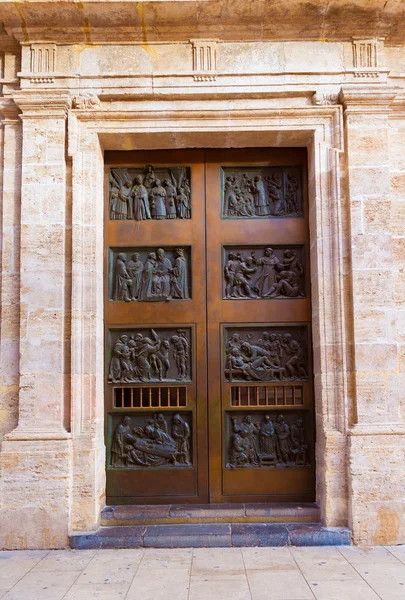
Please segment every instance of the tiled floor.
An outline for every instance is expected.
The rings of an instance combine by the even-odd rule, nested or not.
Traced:
[[[278,548],[237,548],[90,550],[0,552],[0,600],[252,600],[405,600],[405,546],[364,548],[341,547]]]

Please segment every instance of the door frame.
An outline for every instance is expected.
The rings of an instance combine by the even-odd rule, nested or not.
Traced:
[[[347,273],[349,206],[342,190],[344,181],[342,106],[304,106],[298,97],[290,99],[287,107],[271,100],[245,100],[243,106],[226,101],[201,100],[196,107],[189,101],[151,102],[146,105],[128,101],[121,105],[107,104],[96,111],[74,110],[69,123],[69,153],[72,159],[72,314],[71,368],[72,464],[74,480],[78,482],[72,489],[72,531],[92,530],[97,526],[105,499],[105,460],[103,407],[104,365],[103,324],[103,187],[103,150],[187,147],[244,147],[305,146],[308,150],[310,225],[310,243],[315,403],[317,419],[317,459],[316,498],[321,507],[321,519],[328,527],[348,522],[348,482],[346,465],[347,429],[348,416],[354,414],[350,377],[353,367],[349,331],[351,294]]]

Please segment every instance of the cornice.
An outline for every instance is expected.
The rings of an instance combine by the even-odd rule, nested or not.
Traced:
[[[15,103],[13,99],[9,98],[4,98],[0,98],[0,114],[3,115],[4,119],[9,122],[12,121],[19,121],[19,115],[20,111],[18,107]]]
[[[25,90],[20,90],[13,93],[12,97],[15,103],[21,110],[21,114],[22,118],[31,117],[65,117],[68,111],[71,107],[72,102],[70,94],[63,91],[57,91],[53,92],[48,90],[44,92],[37,90],[33,90],[29,92]]]
[[[339,95],[339,102],[343,105],[345,112],[376,112],[381,113],[390,111],[397,94],[401,92],[401,88],[392,86],[378,85],[371,86],[363,85],[356,86],[348,85],[341,88]]]

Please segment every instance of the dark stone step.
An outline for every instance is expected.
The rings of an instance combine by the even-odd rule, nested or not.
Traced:
[[[351,545],[351,533],[349,529],[343,528],[327,528],[317,523],[298,524],[286,523],[205,523],[203,524],[185,524],[101,527],[96,533],[77,534],[70,536],[70,544],[72,548],[79,549],[151,547],[160,548],[210,547],[309,546]]]
[[[101,516],[101,525],[106,526],[158,525],[173,524],[234,523],[285,523],[289,522],[293,523],[318,522],[320,518],[320,509],[316,503],[258,503],[244,504],[217,504],[195,505],[191,504],[177,505],[128,505],[110,506],[103,509]]]

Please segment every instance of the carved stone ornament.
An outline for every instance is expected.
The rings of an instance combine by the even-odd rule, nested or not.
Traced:
[[[282,467],[297,467],[310,466],[306,438],[306,428],[304,418],[300,415],[290,413],[286,416],[272,412],[255,412],[251,414],[233,416],[234,413],[227,413],[227,436],[228,457],[227,468]]]
[[[224,344],[225,352],[225,379],[230,382],[247,381],[304,381],[308,379],[308,352],[307,331],[305,327],[298,326],[284,327],[280,326],[270,327],[242,326],[244,327],[226,327]]]
[[[154,220],[191,219],[191,170],[187,167],[154,167],[150,164],[142,168],[116,168],[110,170],[109,179],[109,220]]]
[[[187,467],[192,465],[191,436],[189,413],[171,413],[142,414],[120,415],[112,415],[113,429],[111,442],[110,467],[142,468],[171,467]]]
[[[151,248],[142,248],[118,249],[110,250],[109,281],[109,296],[111,301],[123,301],[127,302],[136,301],[146,302],[167,301],[174,299],[180,299],[185,300],[191,297],[189,285],[190,277],[189,269],[190,263],[190,248]]]
[[[320,92],[318,91],[313,95],[312,100],[313,104],[318,106],[322,106],[337,105],[338,103],[338,93],[330,93]]]
[[[186,382],[191,380],[191,328],[163,328],[159,329],[135,329],[123,331],[110,331],[108,378],[108,383],[145,383],[153,381],[179,381]]]
[[[77,95],[73,97],[72,102],[72,109],[85,110],[99,109],[101,106],[100,100],[97,95],[87,94],[80,94],[82,95]]]
[[[191,40],[193,51],[193,61],[194,81],[199,82],[207,82],[216,80],[217,47],[217,42],[214,40]]]
[[[283,298],[297,298],[305,296],[305,282],[304,267],[305,263],[303,246],[279,247],[259,247],[255,246],[249,247],[224,247],[224,299],[260,299]]]
[[[262,218],[285,217],[303,217],[303,198],[301,169],[293,167],[284,168],[278,167],[246,167],[245,169],[223,168],[223,198],[222,217],[227,218]]]

